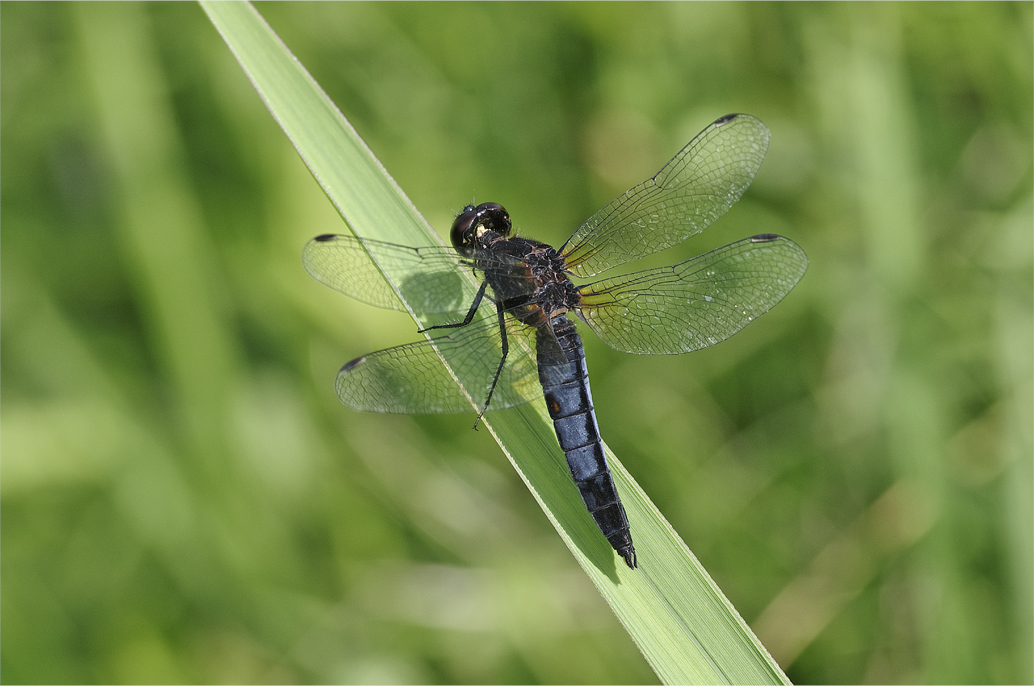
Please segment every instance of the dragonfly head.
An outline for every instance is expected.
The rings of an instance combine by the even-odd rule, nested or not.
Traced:
[[[484,240],[489,231],[501,237],[507,237],[511,231],[511,222],[508,213],[503,206],[497,203],[483,203],[477,206],[467,205],[454,221],[451,231],[451,240],[454,247],[461,252],[467,252],[480,245],[484,245]]]

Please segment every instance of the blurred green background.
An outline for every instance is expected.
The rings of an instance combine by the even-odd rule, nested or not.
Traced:
[[[504,202],[524,234],[559,244],[591,212],[655,170],[706,124],[729,111],[753,113],[772,130],[768,159],[742,201],[705,234],[663,255],[668,264],[757,232],[787,234],[809,252],[811,270],[783,303],[731,341],[688,356],[654,358],[620,354],[585,335],[602,434],[796,683],[1030,683],[1032,679],[1032,145],[1032,3],[812,4],[298,4],[259,4],[260,11],[345,114],[434,227],[444,236],[456,211],[471,200]],[[337,403],[332,384],[338,366],[361,353],[420,338],[406,316],[357,304],[307,278],[298,255],[308,237],[346,230],[200,9],[194,4],[4,4],[0,5],[2,479],[2,681],[7,682],[226,682],[631,683],[657,680],[487,433],[470,431],[472,416],[411,417],[358,415]]]

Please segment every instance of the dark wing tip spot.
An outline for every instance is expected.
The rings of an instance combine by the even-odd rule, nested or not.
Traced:
[[[323,234],[315,237],[313,240],[319,242],[328,242],[336,240],[337,236],[334,234]]]
[[[724,116],[718,119],[714,123],[715,126],[720,126],[736,119],[740,115],[737,113],[733,113]]]
[[[782,237],[780,235],[767,233],[753,236],[750,238],[751,242],[759,243],[764,242],[770,242],[778,240]]]
[[[366,357],[363,356],[350,361],[344,365],[343,365],[339,373],[343,373],[348,372],[366,361]]]

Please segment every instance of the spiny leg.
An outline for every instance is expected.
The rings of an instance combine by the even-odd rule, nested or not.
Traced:
[[[505,322],[504,310],[501,303],[497,303],[497,314],[500,331],[502,352],[499,364],[496,371],[485,403],[478,415],[473,428],[477,431],[477,426],[483,415],[487,410],[499,379],[508,354],[508,340]]]
[[[419,330],[418,333],[422,333],[433,330],[438,329],[458,328],[470,324],[485,294],[488,283],[488,281],[484,279],[463,321],[458,323],[436,325]]]

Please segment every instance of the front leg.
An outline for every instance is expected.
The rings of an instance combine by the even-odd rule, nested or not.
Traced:
[[[437,329],[458,328],[470,324],[485,294],[488,283],[486,278],[482,283],[463,321],[458,323],[436,325],[419,330],[418,333],[423,333],[428,331]]]
[[[495,373],[484,405],[479,413],[473,427],[475,431],[482,417],[488,408],[493,394],[497,385],[508,354],[509,348],[505,322],[505,314],[501,303],[496,302],[496,308],[501,340],[501,357]],[[418,331],[421,333],[437,329],[459,328],[468,325],[472,320],[485,295],[488,283],[486,278],[482,283],[463,321],[458,323],[435,325]]]
[[[487,397],[484,406],[479,413],[474,425],[475,430],[483,415],[487,410],[499,379],[508,354],[508,340],[505,322],[504,310],[502,304],[498,302],[496,302],[497,314],[501,340],[501,357],[497,368]]]

